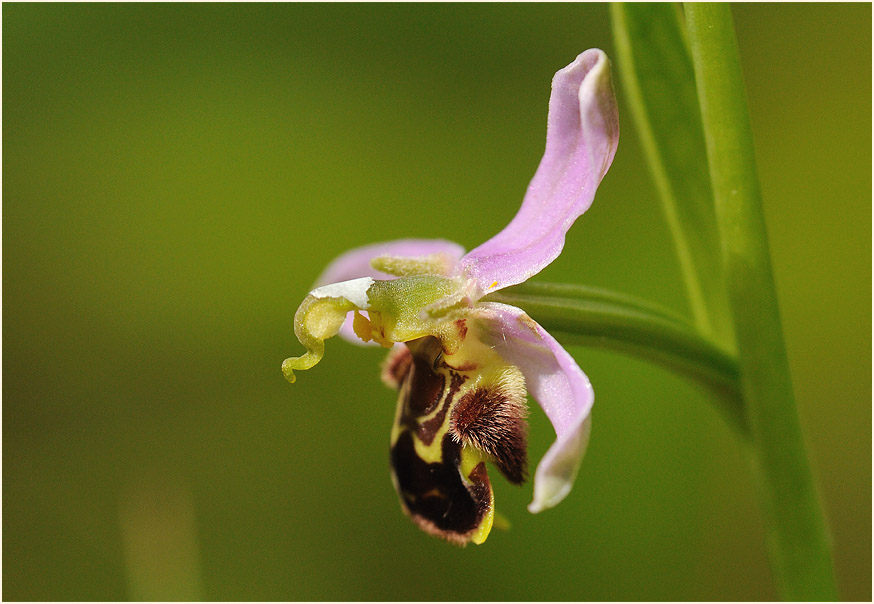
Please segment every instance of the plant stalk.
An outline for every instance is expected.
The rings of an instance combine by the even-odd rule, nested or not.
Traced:
[[[715,198],[717,222],[738,351],[741,390],[751,433],[750,453],[767,532],[768,549],[780,596],[789,600],[834,600],[837,596],[829,535],[805,450],[788,365],[771,265],[745,92],[730,6],[726,4],[686,3],[685,13],[704,127],[709,168]]]

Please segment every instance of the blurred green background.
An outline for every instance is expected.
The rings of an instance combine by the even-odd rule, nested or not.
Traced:
[[[597,390],[592,443],[574,491],[560,507],[535,517],[526,512],[531,487],[515,488],[493,473],[498,508],[514,525],[509,532],[495,531],[484,546],[457,549],[420,533],[402,514],[388,475],[387,448],[395,401],[376,376],[383,352],[331,341],[324,362],[289,386],[279,371],[280,361],[303,350],[291,334],[292,314],[325,264],[349,247],[403,236],[448,237],[470,248],[497,232],[514,214],[542,153],[550,77],[587,47],[613,48],[606,5],[3,4],[3,599],[578,600],[767,599],[775,597],[765,553],[763,531],[743,451],[706,398],[681,378],[612,352],[572,348]],[[853,600],[871,599],[871,5],[750,5],[735,6],[783,320],[802,421],[832,529],[841,596]],[[607,287],[686,311],[682,285],[665,223],[617,80],[623,133],[618,154],[591,210],[572,228],[563,256],[537,278]],[[550,425],[536,407],[532,413],[532,458],[537,461],[551,441]]]

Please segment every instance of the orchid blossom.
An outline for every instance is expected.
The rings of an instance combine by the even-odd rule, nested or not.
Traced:
[[[391,349],[383,370],[383,381],[400,392],[391,439],[392,477],[404,511],[425,531],[459,544],[484,542],[494,519],[493,493],[484,462],[491,462],[513,483],[522,484],[527,472],[526,391],[541,405],[558,436],[535,470],[532,514],[556,505],[569,493],[588,442],[593,391],[588,378],[565,349],[520,308],[484,300],[486,294],[523,282],[540,271],[560,255],[568,229],[591,205],[597,188],[612,162],[618,142],[618,118],[608,59],[602,51],[590,48],[554,76],[550,100],[545,153],[517,215],[501,232],[470,252],[450,241],[409,239],[377,244],[349,251],[330,264],[294,315],[294,332],[308,352],[284,361],[282,368],[287,380],[295,382],[294,370],[311,369],[324,355],[324,340],[338,334],[347,339],[378,343]]]

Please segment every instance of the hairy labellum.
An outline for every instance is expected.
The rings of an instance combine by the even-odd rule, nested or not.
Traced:
[[[415,340],[393,350],[384,366],[383,379],[389,385],[397,385],[399,396],[391,447],[392,476],[404,510],[421,529],[457,544],[484,541],[491,527],[493,518],[493,496],[485,462],[492,461],[512,483],[521,484],[525,478],[527,466],[527,430],[524,379],[518,369],[501,361],[473,338],[467,338],[468,327],[463,322],[455,327],[462,343],[449,352],[437,338],[429,336]]]

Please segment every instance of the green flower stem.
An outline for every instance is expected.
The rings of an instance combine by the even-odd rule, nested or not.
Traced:
[[[715,200],[718,227],[739,356],[740,384],[751,432],[750,451],[766,526],[769,551],[780,596],[790,600],[823,600],[837,598],[829,537],[807,458],[796,409],[775,292],[740,61],[729,4],[686,3],[685,12],[704,127],[708,159]]]
[[[484,299],[520,307],[565,343],[601,347],[619,351],[656,363],[693,380],[716,398],[728,421],[742,434],[747,431],[738,388],[738,371],[735,358],[703,336],[683,319],[670,312],[632,297],[599,289],[565,284],[527,283],[491,294]]]
[[[500,293],[508,293],[531,296],[572,299],[588,302],[600,302],[628,309],[633,309],[647,315],[653,315],[672,321],[685,324],[686,320],[683,316],[668,309],[636,297],[606,289],[580,284],[556,283],[533,281],[529,281],[504,290]]]

